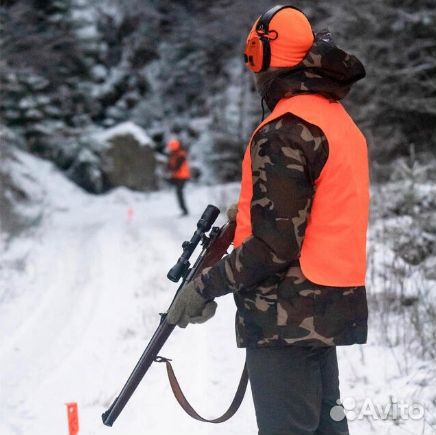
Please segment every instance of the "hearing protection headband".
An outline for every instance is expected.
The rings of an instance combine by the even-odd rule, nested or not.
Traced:
[[[271,55],[270,40],[275,40],[278,36],[277,32],[273,30],[269,31],[269,24],[273,17],[282,9],[289,8],[295,9],[304,14],[300,9],[289,5],[277,5],[267,11],[258,19],[255,30],[256,34],[250,37],[246,45],[244,53],[244,60],[248,68],[255,73],[267,70],[270,64]]]

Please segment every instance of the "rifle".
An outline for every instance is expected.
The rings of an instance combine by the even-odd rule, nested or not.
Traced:
[[[103,424],[111,427],[122,411],[153,362],[166,362],[167,372],[173,392],[182,408],[193,418],[202,421],[217,423],[227,420],[235,413],[243,399],[247,383],[247,376],[245,368],[234,400],[224,415],[214,420],[207,420],[198,415],[187,401],[181,390],[168,359],[158,356],[161,349],[173,331],[175,326],[166,321],[166,314],[162,312],[159,325],[120,393],[106,412],[102,414]],[[220,212],[218,208],[212,205],[208,205],[198,222],[197,227],[190,241],[185,241],[182,245],[183,251],[177,262],[166,275],[171,281],[176,282],[183,278],[170,307],[173,303],[178,293],[184,285],[199,275],[204,268],[212,266],[218,262],[226,252],[233,239],[235,230],[235,221],[230,221],[221,227],[215,227],[211,228]],[[189,261],[193,252],[201,241],[202,250],[192,268]]]

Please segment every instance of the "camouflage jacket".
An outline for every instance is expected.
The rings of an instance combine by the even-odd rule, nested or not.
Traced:
[[[233,291],[237,307],[236,323],[237,341],[239,347],[257,347],[294,345],[326,346],[365,343],[367,334],[367,308],[365,287],[339,288],[318,285],[308,280],[303,274],[299,264],[300,252],[315,190],[314,182],[318,177],[328,157],[328,142],[321,129],[289,113],[261,127],[251,142],[251,151],[253,182],[253,195],[251,205],[251,214],[253,235],[213,267],[205,271],[196,281],[197,289],[204,297],[211,299]],[[344,87],[332,86],[333,80],[324,80],[322,67],[317,71],[311,70],[306,80],[301,68],[269,73],[269,77],[260,77],[260,92],[271,109],[281,97],[309,89],[317,73],[314,92],[326,94],[331,98],[338,99],[338,93],[344,94]],[[314,57],[321,63],[325,59],[321,56],[316,57],[319,46],[315,44],[304,61],[312,65]],[[267,92],[261,87],[267,83]],[[264,207],[269,203],[273,203],[273,207]]]

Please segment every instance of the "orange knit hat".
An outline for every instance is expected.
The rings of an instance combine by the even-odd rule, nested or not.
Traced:
[[[306,16],[298,10],[290,7],[278,11],[272,18],[269,24],[269,39],[271,54],[270,67],[292,67],[299,63],[305,56],[313,44],[314,38],[313,32],[310,24]],[[246,41],[255,36],[258,19],[254,24]]]

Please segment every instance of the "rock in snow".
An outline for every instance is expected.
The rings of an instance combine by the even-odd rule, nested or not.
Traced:
[[[102,164],[101,167],[107,182],[110,187],[124,186],[134,190],[145,191],[156,190],[157,181],[155,172],[156,168],[156,160],[152,146],[153,142],[143,129],[132,122],[125,122],[98,134],[99,137],[106,142],[107,146],[101,149],[100,154]]]
[[[89,138],[88,148],[82,148],[68,173],[70,178],[86,190],[92,193],[101,193],[122,186],[139,191],[151,191],[157,188],[156,161],[152,140],[142,128],[132,122],[125,122],[112,128],[93,134]]]

